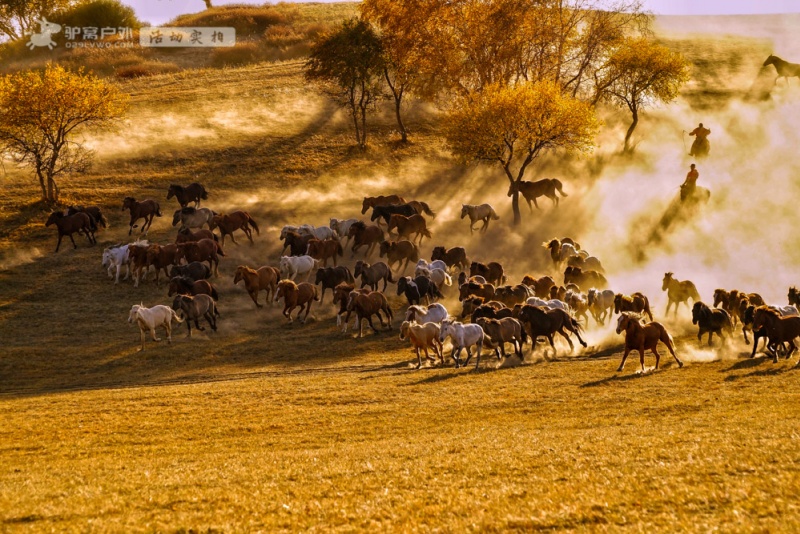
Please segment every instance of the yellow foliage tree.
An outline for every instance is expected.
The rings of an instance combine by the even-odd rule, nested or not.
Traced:
[[[632,121],[626,133],[623,150],[629,153],[632,149],[630,140],[639,120],[639,113],[642,109],[660,102],[669,103],[678,96],[680,88],[689,78],[688,64],[682,55],[652,41],[646,38],[626,38],[609,59],[601,93],[619,107],[626,107],[632,113]]]
[[[521,222],[518,185],[530,164],[541,154],[550,150],[563,149],[569,152],[588,152],[592,150],[599,125],[591,105],[564,94],[559,85],[549,80],[515,85],[491,84],[482,91],[460,99],[454,104],[445,121],[445,134],[454,154],[466,161],[480,160],[497,162],[501,165],[509,182],[515,225]]]
[[[25,71],[0,78],[0,153],[9,154],[17,163],[33,168],[41,189],[41,201],[51,205],[58,203],[59,188],[55,180],[62,175],[86,170],[91,162],[92,153],[83,147],[78,136],[85,129],[109,126],[123,115],[127,107],[127,95],[122,94],[116,87],[82,71],[70,72],[59,66],[48,65],[43,71]]]

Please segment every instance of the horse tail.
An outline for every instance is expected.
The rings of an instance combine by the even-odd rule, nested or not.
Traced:
[[[260,231],[257,224],[256,223],[250,216],[251,215],[247,214],[248,222],[256,231],[258,236],[259,234],[260,236]]]
[[[387,278],[388,282],[393,283],[398,283],[396,282],[398,281],[393,279],[391,270],[390,268]]]
[[[649,300],[645,295],[644,300],[644,305],[643,312],[649,316],[651,321],[653,320],[653,315],[651,311],[649,303]]]
[[[160,208],[160,207],[157,203],[156,206],[156,216],[161,217],[162,215]]]
[[[105,216],[100,211],[98,219],[98,223],[104,228],[108,228],[108,222]]]
[[[524,327],[520,322],[521,329],[520,327],[521,332],[521,336],[522,344],[524,344],[528,342],[528,335]]]
[[[182,323],[185,321],[184,320],[180,318],[180,317],[175,311],[170,308],[171,315],[171,319],[175,319],[178,323]]]
[[[562,187],[562,183],[557,179],[553,179],[553,183],[555,188],[563,197],[567,197],[568,195],[563,191]]]
[[[577,319],[573,317],[570,317],[570,321],[571,325],[575,331],[579,334],[583,331],[583,329],[581,325]]]
[[[420,202],[421,207],[423,212],[428,215],[435,219],[437,214],[429,207],[427,203],[423,202]]]
[[[319,294],[319,289],[317,285],[315,285],[313,286],[314,294],[313,300],[318,301],[320,301]]]
[[[494,220],[499,220],[500,217],[497,214],[494,209],[495,208],[490,208],[491,214],[491,219]]]
[[[349,268],[346,268],[345,266],[347,276],[346,277],[346,281],[349,283],[353,283],[356,281],[355,280],[352,273]]]
[[[219,300],[219,296],[217,290],[212,285],[211,292],[211,296],[212,298],[215,302]]]
[[[343,255],[343,247],[341,244],[341,242],[337,241],[337,251],[336,251],[339,257],[342,257]]]
[[[444,284],[449,287],[452,286],[452,278],[449,274],[445,273],[444,276],[445,276],[444,280]]]

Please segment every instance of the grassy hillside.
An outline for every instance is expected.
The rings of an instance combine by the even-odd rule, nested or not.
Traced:
[[[665,318],[660,279],[667,269],[695,280],[704,299],[719,285],[762,291],[769,301],[784,303],[785,277],[796,260],[781,236],[792,239],[793,207],[755,195],[755,187],[792,196],[793,162],[777,166],[756,183],[743,179],[768,156],[790,148],[794,92],[776,92],[775,103],[742,103],[741,96],[763,50],[731,37],[717,50],[718,58],[671,109],[650,111],[641,125],[642,142],[633,160],[615,156],[627,117],[608,113],[597,153],[584,160],[554,157],[537,163],[529,178],[561,177],[569,194],[555,210],[546,199],[542,211],[523,212],[523,227],[512,228],[504,178],[494,167],[460,165],[452,160],[437,130],[437,112],[425,103],[411,103],[407,115],[413,143],[399,147],[390,108],[375,116],[367,153],[353,151],[348,118],[302,79],[302,60],[277,61],[227,69],[202,68],[116,81],[131,97],[131,111],[121,128],[88,139],[98,158],[89,173],[62,180],[66,203],[100,204],[112,223],[92,248],[81,238],[54,255],[55,233],[36,204],[36,185],[27,172],[6,162],[0,201],[0,369],[0,525],[7,531],[159,531],[398,530],[494,531],[504,530],[793,531],[800,521],[792,496],[800,489],[794,446],[798,413],[796,361],[752,359],[738,332],[726,345],[709,350],[699,347],[685,307],[677,319]],[[238,264],[278,265],[280,226],[359,216],[362,196],[391,192],[427,201],[439,212],[421,252],[429,258],[432,245],[465,246],[473,260],[502,261],[512,282],[528,273],[558,275],[540,243],[548,237],[571,235],[602,257],[614,289],[647,291],[659,319],[674,333],[684,369],[664,357],[662,370],[639,373],[635,354],[618,374],[622,337],[609,325],[586,324],[589,347],[570,354],[560,339],[557,352],[526,349],[525,361],[482,359],[480,372],[435,364],[415,371],[416,357],[397,333],[405,303],[389,285],[394,328],[359,339],[337,330],[329,294],[314,306],[309,324],[286,324],[277,305],[258,310],[231,276]],[[185,324],[175,329],[172,344],[151,342],[140,354],[138,328],[126,322],[131,304],[170,304],[165,285],[113,283],[99,265],[102,247],[129,240],[127,214],[120,211],[123,196],[158,199],[164,212],[147,238],[163,244],[175,238],[169,219],[178,204],[165,198],[168,184],[202,181],[211,193],[204,205],[220,210],[246,209],[261,225],[255,245],[226,243],[219,279],[221,328],[185,338]],[[696,224],[681,228],[648,265],[634,265],[626,251],[648,220],[640,213],[660,215],[688,166],[678,132],[699,114],[713,127],[716,154],[700,166],[715,199]],[[459,204],[489,202],[501,215],[484,235],[469,235]],[[756,122],[780,126],[778,142],[753,126]],[[452,313],[460,311],[455,288],[448,288],[444,303]],[[698,51],[698,43],[667,36],[675,47]],[[771,241],[760,239],[764,220],[775,230]],[[757,283],[748,278],[750,263],[767,258],[756,266]],[[347,251],[342,263],[355,264]]]

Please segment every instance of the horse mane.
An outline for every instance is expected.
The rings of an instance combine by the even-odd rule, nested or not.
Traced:
[[[645,318],[640,313],[631,311],[621,312],[621,316],[624,316],[635,319],[637,323],[641,323],[639,322]]]
[[[355,222],[351,225],[351,228],[355,227],[361,230],[365,230],[366,228],[366,223],[360,220]]]
[[[763,310],[763,312],[768,314],[777,318],[781,317],[780,313],[776,310],[772,309],[765,305],[757,307],[755,311]]]

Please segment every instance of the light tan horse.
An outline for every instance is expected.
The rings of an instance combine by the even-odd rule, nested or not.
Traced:
[[[488,204],[474,205],[462,204],[462,208],[460,218],[463,219],[467,216],[469,216],[471,222],[470,226],[471,234],[474,233],[474,224],[478,221],[482,221],[483,225],[479,230],[479,232],[483,232],[487,231],[490,219],[493,220],[499,220],[499,218],[492,206]]]
[[[243,281],[246,290],[258,308],[264,307],[258,301],[258,295],[261,290],[266,290],[266,295],[265,303],[271,304],[277,290],[277,284],[280,279],[280,274],[279,270],[271,266],[262,266],[257,269],[253,269],[247,266],[241,265],[237,267],[234,279],[234,285],[241,281]]]
[[[700,301],[700,296],[693,282],[689,281],[679,281],[673,278],[673,273],[669,272],[664,275],[662,282],[662,291],[667,291],[668,297],[668,304],[664,316],[668,316],[669,309],[673,303],[675,304],[674,315],[676,318],[679,304],[684,303],[689,308],[687,300],[691,298],[694,303]]]
[[[512,183],[508,191],[508,197],[512,197],[515,192],[521,193],[532,212],[532,207],[531,203],[540,209],[536,200],[539,196],[545,196],[551,199],[556,207],[559,205],[559,198],[556,194],[556,190],[564,197],[569,196],[562,190],[562,183],[556,179],[543,179],[534,182],[526,181],[521,181]]]
[[[442,352],[442,344],[439,340],[440,328],[438,324],[431,322],[421,324],[405,321],[401,325],[399,338],[402,340],[408,339],[414,348],[418,360],[417,369],[421,368],[421,350],[425,352],[426,359],[435,362],[435,357],[431,357],[428,352],[429,347],[433,350],[434,356],[438,355],[443,366],[444,360]]]
[[[640,357],[641,370],[644,371],[644,352],[649,349],[656,357],[655,369],[659,369],[660,355],[657,348],[659,342],[664,343],[680,367],[684,367],[682,361],[676,356],[673,339],[660,322],[641,323],[641,316],[631,312],[622,312],[617,321],[616,334],[625,333],[625,346],[622,360],[616,372],[621,372],[629,353],[633,350],[639,351]]]

